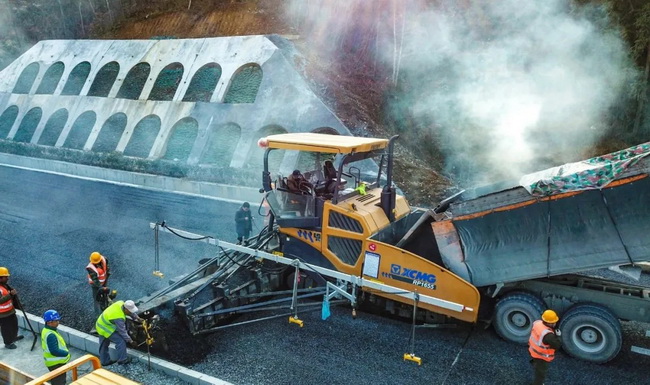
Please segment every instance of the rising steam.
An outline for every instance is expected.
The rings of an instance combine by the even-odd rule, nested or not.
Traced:
[[[303,26],[308,26],[309,38],[319,37],[320,50],[335,53],[351,41],[373,48],[373,55],[381,60],[398,91],[393,110],[415,117],[412,129],[432,130],[432,136],[441,142],[436,144],[445,154],[448,172],[467,183],[486,182],[496,179],[516,179],[523,173],[578,159],[584,152],[608,131],[603,117],[621,94],[631,72],[628,51],[616,28],[610,25],[603,9],[592,6],[578,7],[569,0],[488,0],[470,1],[380,0],[376,1],[350,0],[343,2],[294,0],[290,8],[294,16],[303,17]],[[355,58],[347,57],[348,65],[355,66]]]

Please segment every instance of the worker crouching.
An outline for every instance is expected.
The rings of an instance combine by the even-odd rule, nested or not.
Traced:
[[[142,322],[142,319],[137,315],[138,309],[132,300],[126,301],[119,301],[115,302],[105,309],[96,321],[95,327],[99,336],[99,355],[100,361],[103,366],[107,366],[117,362],[120,364],[129,364],[130,360],[127,355],[126,345],[136,345],[127,332],[126,327],[126,317],[128,316],[136,322]],[[115,343],[116,350],[118,355],[117,360],[111,360],[109,352],[109,348],[110,342]]]
[[[534,378],[533,385],[543,385],[549,365],[554,359],[556,350],[560,348],[561,344],[561,334],[560,330],[555,328],[559,319],[558,315],[552,310],[547,310],[543,312],[541,319],[534,322],[532,328],[529,340],[529,352],[531,356],[531,362],[534,368]]]

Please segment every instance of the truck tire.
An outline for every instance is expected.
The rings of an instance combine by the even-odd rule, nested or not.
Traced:
[[[545,308],[545,306],[541,299],[532,294],[524,292],[514,292],[506,295],[499,300],[495,307],[493,319],[494,328],[498,335],[505,340],[521,344],[527,344],[531,333],[532,323],[536,320],[540,319],[541,314]]]
[[[620,322],[609,309],[603,306],[592,304],[578,304],[569,309],[560,321],[559,327],[562,332],[561,336],[564,350],[573,357],[596,363],[605,363],[616,357],[622,347],[622,331]]]

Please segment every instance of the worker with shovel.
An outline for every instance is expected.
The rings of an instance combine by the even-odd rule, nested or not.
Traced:
[[[24,336],[18,334],[18,323],[15,309],[18,307],[15,304],[18,295],[17,291],[7,284],[10,276],[9,270],[5,267],[0,267],[0,328],[5,348],[10,349],[17,349],[15,342],[24,338]]]
[[[104,291],[107,286],[107,282],[110,275],[107,258],[95,250],[90,255],[88,264],[86,268],[88,282],[91,286],[95,317],[98,317],[103,311],[98,295],[100,291]],[[94,326],[90,331],[91,334],[97,334]]]

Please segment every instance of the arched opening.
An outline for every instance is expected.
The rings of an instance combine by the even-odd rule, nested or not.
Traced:
[[[140,96],[150,73],[151,67],[147,62],[141,62],[134,66],[127,74],[116,97],[126,99],[137,100]]]
[[[161,119],[156,115],[149,115],[140,120],[135,127],[132,135],[124,151],[124,155],[143,158],[147,158],[159,133],[161,125]]]
[[[194,75],[182,101],[189,102],[209,102],[220,78],[222,73],[221,67],[216,63],[208,63],[200,68]]]
[[[92,151],[101,152],[111,152],[115,150],[121,138],[127,123],[127,116],[123,113],[116,113],[107,119],[103,125],[92,147]]]
[[[225,96],[224,97],[224,103],[254,103],[261,83],[263,74],[260,66],[254,63],[249,63],[239,68],[233,76]]]
[[[261,138],[270,135],[287,133],[287,130],[280,126],[276,125],[271,125],[265,127],[258,131],[254,137],[254,144],[250,149],[248,158],[249,160],[248,164],[252,167],[261,169],[263,165],[263,161],[265,149],[261,148],[257,145],[257,141]],[[269,170],[276,173],[279,169],[284,157],[285,150],[272,150],[269,156]]]
[[[36,91],[36,94],[53,94],[57,87],[60,81],[65,68],[65,65],[61,62],[56,62],[49,67],[45,73],[43,78]]]
[[[200,162],[202,164],[212,164],[225,167],[229,166],[241,136],[241,129],[237,124],[231,123],[222,125],[214,126],[209,135],[208,142],[201,155]]]
[[[174,125],[167,143],[165,155],[164,154],[163,159],[185,162],[188,158],[197,136],[198,132],[198,122],[193,118],[188,117],[180,120]]]
[[[42,108],[36,107],[28,111],[26,115],[22,119],[19,127],[13,139],[14,141],[19,142],[29,143],[30,142],[37,127],[40,122],[42,115]]]
[[[0,139],[6,139],[18,115],[19,110],[17,106],[13,105],[3,111],[2,115],[0,115]]]
[[[85,61],[76,65],[72,70],[60,95],[79,95],[89,75],[91,68],[90,62]]]
[[[181,81],[184,69],[181,63],[176,62],[168,65],[161,71],[156,80],[148,98],[149,100],[166,101],[172,101],[179,83]]]
[[[56,143],[67,121],[68,117],[68,111],[64,108],[58,110],[50,116],[38,141],[38,145],[55,146]]]
[[[316,133],[327,134],[336,135],[340,135],[340,133],[335,129],[331,127],[320,127],[311,131],[311,132]]]
[[[94,111],[86,111],[79,116],[74,123],[63,145],[63,147],[82,150],[93,128],[96,121],[96,115]]]
[[[95,77],[88,93],[88,96],[104,97],[108,96],[119,73],[120,66],[115,60],[104,65],[98,72]]]
[[[40,67],[38,63],[34,62],[25,67],[18,79],[12,92],[16,94],[29,94],[30,91],[38,74]]]
[[[296,167],[302,171],[307,170],[322,170],[323,164],[325,160],[333,160],[333,156],[326,157],[325,155],[318,155],[312,152],[303,152],[305,151],[299,153]],[[313,130],[310,132],[317,133],[335,135],[339,135],[338,131],[330,127],[321,127]]]

